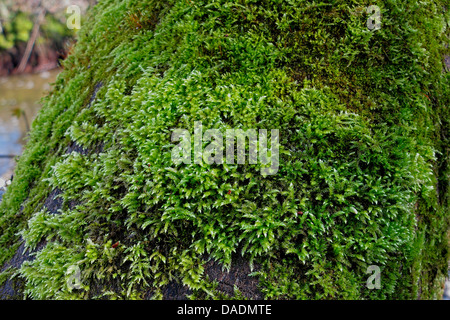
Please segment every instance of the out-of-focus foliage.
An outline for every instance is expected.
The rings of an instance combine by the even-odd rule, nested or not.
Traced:
[[[16,278],[24,281],[23,295],[33,299],[110,297],[115,298],[143,298],[143,292],[161,299],[161,289],[172,280],[186,285],[193,291],[192,298],[216,298],[215,284],[204,274],[205,259],[214,258],[229,268],[234,251],[262,267],[256,274],[266,299],[385,299],[436,298],[447,269],[448,244],[449,192],[448,184],[449,74],[444,72],[442,60],[448,35],[448,12],[444,11],[444,1],[375,1],[237,0],[169,0],[103,0],[95,7],[79,33],[79,40],[30,132],[30,141],[16,169],[16,176],[0,205],[0,264],[8,260],[20,243],[20,233],[29,249],[45,243],[33,261],[23,264]],[[171,161],[171,129],[182,128],[192,132],[194,121],[201,120],[206,128],[280,129],[280,167],[277,175],[262,177],[258,165],[174,165]],[[379,265],[383,276],[381,290],[369,290],[366,286],[368,265]],[[368,30],[366,7],[376,3],[382,11],[382,29]],[[52,190],[60,190],[63,203],[58,213],[52,213],[43,205]],[[66,286],[67,270],[74,265],[80,268],[82,288],[73,290]],[[66,152],[70,144],[77,143],[85,152]]]
[[[43,8],[46,13],[44,21],[42,23],[40,38],[37,42],[54,41],[59,41],[65,37],[74,36],[74,31],[66,27],[66,8],[70,5],[78,5],[82,13],[84,13],[89,4],[94,2],[89,0],[78,0],[74,1],[64,0],[60,1],[48,0],[8,0],[0,2],[0,50],[7,50],[12,48],[20,42],[27,42],[39,11]]]

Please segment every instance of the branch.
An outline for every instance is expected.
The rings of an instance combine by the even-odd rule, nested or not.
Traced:
[[[20,64],[18,68],[18,72],[21,73],[24,71],[27,64],[33,48],[39,33],[40,26],[44,18],[46,13],[46,9],[45,8],[41,8],[35,22],[32,33],[29,40],[25,51]]]

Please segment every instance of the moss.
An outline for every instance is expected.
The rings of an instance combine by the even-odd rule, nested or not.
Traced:
[[[449,74],[443,73],[442,54],[447,50],[442,44],[448,35],[444,25],[443,2],[381,1],[382,29],[374,31],[366,29],[366,1],[319,4],[306,1],[184,1],[101,1],[94,7],[78,35],[78,42],[34,124],[25,150],[17,166],[16,177],[0,205],[1,264],[12,256],[11,246],[18,243],[21,234],[31,249],[44,239],[48,244],[20,268],[20,276],[25,282],[24,296],[37,299],[96,298],[161,298],[164,286],[174,281],[189,287],[192,298],[224,298],[203,268],[208,259],[215,259],[229,269],[233,253],[242,254],[247,261],[263,267],[252,274],[259,279],[260,289],[268,299],[435,299],[446,269],[448,251],[448,140],[444,133],[448,130]],[[171,159],[171,131],[177,127],[193,131],[194,121],[202,121],[204,128],[280,129],[280,166],[277,175],[261,176],[261,164],[229,165],[172,164]],[[382,285],[378,291],[366,288],[368,265],[380,266]],[[58,214],[50,214],[43,205],[53,190],[60,190],[63,201]],[[70,266],[80,267],[82,288],[73,291],[66,285]],[[87,152],[66,152],[70,143],[75,143]]]

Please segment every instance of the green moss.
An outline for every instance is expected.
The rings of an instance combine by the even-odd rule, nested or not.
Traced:
[[[154,298],[162,298],[161,288],[174,279],[193,290],[192,298],[224,298],[204,271],[205,256],[217,259],[228,269],[234,252],[263,267],[253,275],[259,277],[262,292],[270,299],[392,299],[436,298],[445,272],[448,253],[448,139],[442,134],[448,130],[449,73],[442,73],[445,36],[443,3],[378,1],[382,14],[382,29],[374,31],[367,30],[366,1],[319,4],[303,1],[208,1],[99,1],[80,31],[78,42],[35,123],[25,151],[18,164],[15,178],[0,206],[1,264],[13,256],[9,246],[19,243],[19,231],[30,249],[45,239],[46,247],[19,269],[27,297],[39,299],[59,298],[143,298],[146,291]],[[193,131],[194,121],[202,121],[205,128],[280,129],[280,167],[276,176],[260,176],[260,165],[174,165],[171,161],[171,131],[177,127]],[[42,206],[52,189],[61,190],[64,201],[59,214],[51,215]],[[369,290],[366,285],[368,265],[378,265],[381,270],[381,290]],[[73,265],[80,267],[83,289],[71,290],[66,286],[67,270]],[[71,140],[90,152],[65,154]],[[101,153],[93,152],[101,144]]]

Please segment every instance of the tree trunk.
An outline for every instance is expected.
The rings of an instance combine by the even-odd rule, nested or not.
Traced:
[[[36,19],[30,38],[27,44],[27,46],[20,64],[17,70],[20,74],[21,73],[25,70],[27,64],[33,48],[36,40],[39,34],[39,32],[40,26],[45,16],[46,10],[43,8],[41,8]]]

